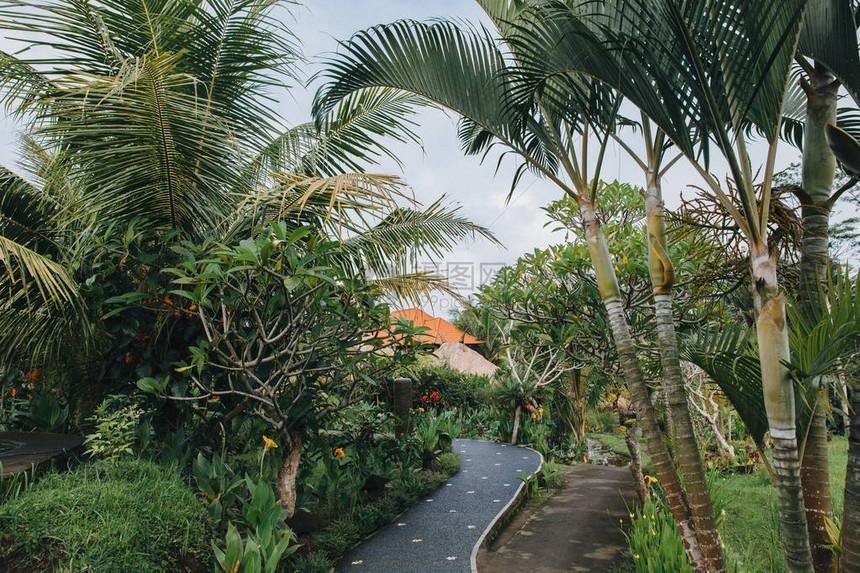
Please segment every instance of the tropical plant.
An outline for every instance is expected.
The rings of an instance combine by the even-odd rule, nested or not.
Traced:
[[[4,364],[27,366],[33,363],[58,376],[72,367],[95,372],[91,357],[110,352],[105,317],[128,312],[102,303],[127,291],[106,294],[100,279],[142,280],[173,264],[168,246],[180,238],[197,241],[211,235],[229,242],[249,237],[255,227],[280,217],[298,227],[312,223],[325,238],[341,241],[340,267],[372,270],[391,293],[412,297],[443,285],[440,277],[415,272],[410,265],[420,254],[437,255],[465,235],[490,233],[469,223],[441,200],[422,208],[395,177],[362,173],[364,166],[392,153],[383,145],[386,138],[412,140],[408,116],[417,99],[383,89],[350,98],[317,126],[308,123],[287,129],[269,108],[274,89],[294,80],[299,57],[293,35],[279,22],[276,0],[245,0],[238,2],[127,0],[81,3],[53,0],[37,5],[15,0],[0,4],[0,30],[23,34],[26,51],[0,54],[0,102],[33,127],[25,135],[27,172],[20,175],[5,167],[0,175],[0,257],[4,289],[14,293],[0,308],[0,327]],[[169,316],[139,320],[164,332],[176,325]],[[142,235],[147,258],[130,257],[131,246]],[[117,234],[124,237],[118,249],[107,248]],[[141,302],[152,279],[140,285]],[[114,260],[113,271],[104,268],[105,258]],[[152,333],[140,332],[120,336],[148,336]]]
[[[810,17],[831,19],[839,10],[830,10],[829,3],[746,3],[720,2],[718,6],[680,5],[674,2],[607,2],[587,15],[561,2],[542,2],[546,16],[531,39],[552,42],[556,63],[548,63],[544,48],[534,52],[535,86],[586,71],[616,88],[649,116],[695,164],[706,183],[732,217],[747,241],[750,254],[764,390],[777,472],[785,551],[790,570],[811,570],[812,562],[805,522],[796,518],[803,508],[792,386],[783,363],[789,358],[784,303],[777,282],[776,254],[769,242],[767,223],[771,207],[772,177],[786,86],[808,4]],[[761,187],[756,186],[747,148],[747,131],[752,125],[770,144]],[[730,188],[725,190],[700,159],[713,143],[726,159],[730,170]],[[856,40],[852,33],[850,42],[856,55]],[[817,48],[828,42],[819,38]]]

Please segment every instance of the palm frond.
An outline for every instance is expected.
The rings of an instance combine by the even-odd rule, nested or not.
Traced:
[[[724,325],[717,329],[701,330],[679,340],[679,353],[681,358],[701,368],[717,385],[735,409],[755,442],[760,446],[769,427],[763,397],[761,370],[758,358],[753,349],[751,332],[740,325]]]
[[[792,350],[791,372],[803,384],[822,376],[837,376],[843,373],[860,351],[858,344],[860,335],[860,273],[853,280],[847,269],[836,281],[830,279],[826,293],[822,291],[817,299],[803,305],[792,303],[787,305],[787,313],[789,320],[789,333]]]
[[[486,29],[463,29],[450,22],[441,21],[430,24],[412,21],[399,21],[388,25],[380,25],[359,33],[340,47],[342,53],[328,61],[329,69],[321,75],[329,80],[318,90],[313,110],[318,122],[353,92],[371,87],[386,87],[409,92],[458,113],[464,120],[460,133],[464,149],[470,153],[483,153],[495,139],[523,156],[530,166],[552,176],[557,166],[554,158],[557,151],[548,142],[540,121],[525,112],[536,113],[534,107],[527,102],[511,101],[513,83],[518,81],[515,69]]]
[[[15,241],[0,235],[0,264],[2,264],[3,275],[0,284],[8,292],[12,290],[19,291],[27,298],[28,306],[43,304],[51,306],[58,302],[79,302],[79,295],[76,285],[63,266]],[[31,282],[35,287],[41,301],[32,300],[32,289],[28,288]]]
[[[369,88],[351,94],[339,102],[338,106],[318,123],[319,137],[316,147],[301,161],[305,171],[322,174],[363,170],[363,165],[376,163],[378,158],[384,156],[394,160],[400,165],[400,159],[389,149],[382,144],[384,138],[402,142],[419,142],[418,137],[414,130],[417,125],[411,118],[416,108],[428,105],[428,101],[411,93],[389,88]]]
[[[440,293],[446,294],[456,299],[460,297],[459,293],[452,288],[446,277],[428,272],[412,272],[378,277],[372,280],[383,292],[385,297],[393,302],[416,305],[426,302],[432,295]]]
[[[819,62],[833,72],[855,101],[855,106],[860,106],[860,51],[858,47],[857,29],[854,18],[851,0],[809,0],[798,43],[798,52]]]
[[[524,47],[532,48],[523,66],[526,82],[538,86],[549,78],[588,74],[615,88],[653,120],[692,161],[708,155],[708,141],[714,142],[727,160],[744,210],[734,214],[752,241],[758,241],[762,234],[755,190],[744,154],[734,148],[746,125],[753,124],[771,141],[777,138],[784,93],[806,0],[749,2],[738,0],[680,2],[641,0],[614,0],[573,7],[560,0],[535,2],[534,21],[522,30]]]
[[[310,223],[317,228],[335,229],[335,237],[342,239],[350,233],[367,228],[366,220],[382,216],[396,206],[398,200],[411,200],[405,189],[405,183],[395,176],[369,173],[344,173],[330,177],[306,176],[289,173],[276,173],[274,177],[276,185],[244,197],[232,218],[240,224],[262,225],[267,220],[295,222],[297,226]]]
[[[458,214],[460,208],[447,206],[443,196],[425,209],[413,208],[398,208],[389,213],[377,224],[342,242],[342,250],[348,256],[367,265],[378,277],[386,272],[405,273],[416,268],[420,257],[435,260],[454,248],[459,242],[470,237],[474,239],[480,236],[496,244],[501,244],[489,229],[475,224]]]
[[[63,141],[63,158],[75,167],[85,194],[92,198],[88,203],[99,213],[108,213],[119,221],[141,216],[154,228],[183,229],[194,235],[204,227],[213,227],[225,213],[223,187],[240,178],[238,150],[229,130],[217,117],[207,111],[202,101],[186,93],[196,82],[192,77],[176,72],[177,56],[146,57],[125,61],[118,72],[111,77],[70,76],[65,79],[63,92],[54,99],[48,124],[39,129],[38,135]]]

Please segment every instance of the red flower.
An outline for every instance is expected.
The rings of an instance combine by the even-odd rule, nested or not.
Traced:
[[[530,409],[530,405],[528,404],[526,404],[525,407],[528,411]]]
[[[428,397],[429,396],[425,395],[421,397],[421,401],[424,402],[426,402],[428,398]]]

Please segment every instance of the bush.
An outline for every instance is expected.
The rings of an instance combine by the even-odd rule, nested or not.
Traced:
[[[491,387],[488,377],[461,373],[446,366],[425,366],[416,369],[408,375],[413,381],[414,402],[417,406],[422,396],[429,396],[434,392],[439,392],[439,406],[452,409],[456,407],[461,409],[476,408],[487,404],[491,393]]]
[[[13,571],[15,564],[20,564],[20,571],[55,571],[62,564],[74,563],[76,570],[112,573],[117,571],[138,572],[169,572],[207,570],[211,559],[207,513],[187,485],[182,482],[177,471],[142,460],[118,461],[103,460],[83,467],[72,473],[52,474],[44,477],[32,488],[1,507],[6,538],[3,551],[4,563]]]
[[[618,416],[610,410],[599,409],[601,410],[593,411],[590,410],[586,412],[586,423],[592,432],[607,433],[612,433],[618,421]]]

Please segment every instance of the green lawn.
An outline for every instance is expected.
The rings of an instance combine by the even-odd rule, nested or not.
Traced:
[[[720,480],[718,497],[722,501],[726,514],[722,519],[720,529],[729,559],[737,564],[737,570],[744,572],[781,572],[786,570],[778,533],[778,523],[776,507],[776,491],[766,471],[762,471],[752,475],[732,475]],[[844,489],[848,442],[846,437],[833,437],[829,450],[833,504],[836,515],[841,517]]]

